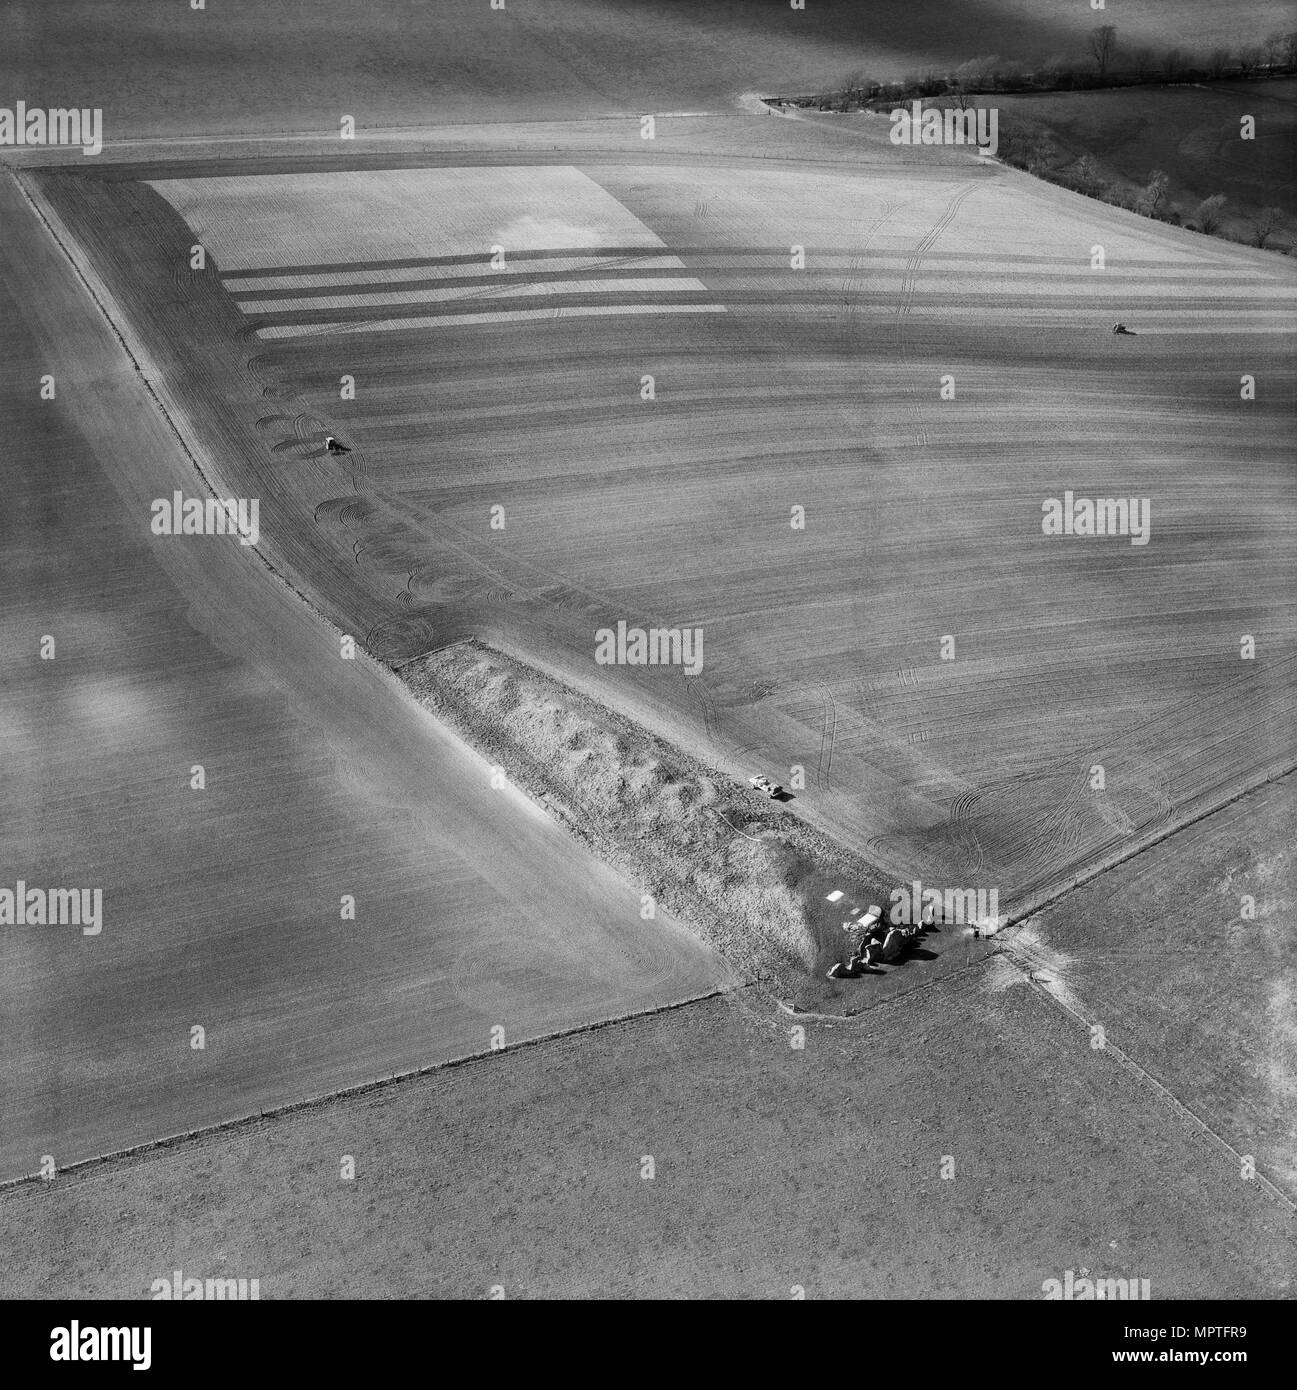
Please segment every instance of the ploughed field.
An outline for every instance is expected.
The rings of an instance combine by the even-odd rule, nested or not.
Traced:
[[[161,0],[21,6],[0,69],[28,104],[103,103],[108,141],[155,135],[163,149],[7,153],[60,171],[26,176],[101,273],[198,460],[223,496],[260,498],[261,553],[326,615],[393,666],[461,636],[482,636],[678,743],[720,777],[760,770],[796,788],[790,809],[877,866],[877,880],[997,890],[1006,909],[1133,850],[1293,761],[1292,273],[1289,262],[1145,222],[952,151],[890,147],[882,121],[660,114],[737,108],[740,93],[828,90],[854,69],[883,79],[993,51],[1024,63],[1080,51],[1099,16],[1071,0],[834,2],[566,0],[493,12],[476,0],[370,7],[362,41],[345,0],[286,10],[234,0],[199,15]],[[1239,1153],[1291,1196],[1291,886],[1284,784],[1243,798],[1035,917],[968,965],[846,1025],[785,1018],[749,990],[306,1109],[0,1195],[9,1289],[140,1294],[170,1269],[261,1277],[264,1296],[339,1293],[838,1293],[1033,1296],[1067,1269],[1152,1281],[1155,1297],[1283,1294],[1292,1282],[1291,1210],[1273,1189],[1240,1180]],[[104,934],[5,929],[4,1175],[72,1159],[484,1048],[496,1024],[514,1041],[732,984],[730,968],[598,862],[370,665],[339,662],[334,632],[235,543],[171,544],[146,532],[149,498],[201,484],[93,309],[15,198],[6,210],[4,379],[15,446],[3,468],[17,588],[6,627],[19,651],[54,626],[59,659],[27,662],[5,713],[10,845],[49,880],[104,884]],[[1117,19],[1122,44],[1232,45],[1283,25],[1286,5],[1152,0]],[[596,665],[596,629],[621,622],[701,630],[701,670]],[[1042,535],[1041,502],[1067,494],[1149,500],[1150,539]],[[344,109],[358,121],[355,146],[280,137],[337,128]],[[37,362],[57,364],[58,412],[35,403]],[[181,792],[193,761],[213,774],[201,808]],[[873,985],[821,980],[812,984],[835,1007]],[[207,163],[206,136],[247,134]],[[338,921],[338,894],[355,891],[357,923]],[[346,84],[329,80],[348,34]]]
[[[1071,0],[815,0],[796,12],[786,0],[519,0],[499,10],[477,0],[389,0],[361,7],[355,0],[315,0],[309,5],[267,5],[261,0],[222,0],[199,13],[168,0],[24,0],[9,18],[0,84],[36,105],[65,105],[73,92],[104,108],[111,139],[338,130],[341,114],[353,114],[359,129],[517,119],[536,121],[660,111],[729,109],[734,94],[750,91],[826,91],[859,70],[888,81],[991,53],[1033,67],[1054,56],[1084,58],[1093,26],[1109,17]],[[1212,0],[1143,0],[1113,16],[1122,45],[1202,49],[1253,41],[1291,24],[1287,0],[1249,0],[1245,7]]]
[[[918,1298],[1040,1299],[1051,1278],[1147,1279],[1151,1299],[1290,1297],[1293,1256],[1291,1220],[1203,1136],[1179,1124],[1018,971],[996,959],[847,1026],[807,1023],[802,1038],[744,991],[493,1057],[149,1154],[0,1193],[0,1228],[6,1241],[0,1295],[145,1298],[158,1277],[258,1277],[261,1297],[491,1297],[707,1297]],[[354,1180],[339,1181],[341,1155],[354,1158]]]
[[[1189,826],[1172,840],[1098,878],[1005,938],[1024,965],[1046,972],[1061,1000],[1104,1029],[1105,1039],[1131,1054],[1211,1129],[1252,1160],[1255,1171],[1292,1197],[1297,1197],[1297,943],[1291,926],[1297,896],[1290,775]]]
[[[90,251],[204,436],[222,495],[259,495],[266,554],[381,658],[395,665],[464,634],[484,636],[633,714],[725,772],[765,771],[797,788],[797,810],[898,880],[996,889],[1009,909],[1116,858],[1293,761],[1293,487],[1286,446],[1294,421],[1291,316],[1297,281],[1287,261],[1145,221],[951,150],[898,167],[856,166],[851,142],[810,125],[796,134],[814,168],[769,158],[712,162],[629,152],[600,162],[423,160],[423,167],[365,168],[363,158],[258,176],[241,167],[168,166],[165,178],[42,176],[38,183]],[[702,630],[702,670],[596,664],[596,632],[618,623]],[[1130,535],[1043,534],[1043,506],[1126,498]],[[322,448],[327,431],[354,450],[335,459]],[[201,273],[188,268],[194,242],[210,257]],[[1109,333],[1120,317],[1138,336]]]
[[[0,734],[4,887],[93,886],[103,895],[98,935],[70,925],[0,923],[0,1181],[98,1155],[490,1048],[495,1026],[511,1042],[685,999],[731,983],[732,971],[663,910],[648,924],[628,883],[569,839],[517,791],[493,789],[485,760],[445,731],[373,663],[340,660],[339,637],[232,537],[160,538],[149,533],[151,499],[199,491],[196,473],[72,270],[6,176],[1,180],[0,397],[7,426],[0,535],[5,555],[0,626],[9,653]],[[36,383],[46,369],[57,379],[56,400],[41,400]]]

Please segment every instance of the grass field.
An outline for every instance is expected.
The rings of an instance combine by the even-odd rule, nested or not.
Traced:
[[[1007,127],[1022,122],[1047,129],[1053,135],[1061,168],[1089,153],[1094,159],[1100,181],[1129,191],[1145,187],[1154,169],[1169,176],[1168,204],[1189,222],[1202,200],[1220,193],[1228,199],[1222,228],[1237,239],[1252,242],[1254,218],[1266,207],[1277,207],[1286,215],[1272,243],[1291,247],[1297,206],[1297,188],[1292,155],[1297,116],[1291,81],[1277,81],[1244,85],[1219,84],[1031,96],[1002,95],[993,99]],[[1256,120],[1255,138],[1241,140],[1242,119],[1249,114]]]

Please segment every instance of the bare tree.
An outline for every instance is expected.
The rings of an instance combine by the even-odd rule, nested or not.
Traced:
[[[1141,201],[1150,214],[1156,214],[1161,208],[1169,192],[1169,177],[1162,171],[1156,169],[1150,172],[1149,180],[1142,192]]]
[[[992,73],[997,69],[1001,61],[997,55],[986,55],[968,60],[957,68],[953,75],[962,85],[970,91],[984,90],[989,86]]]
[[[1097,163],[1091,154],[1085,153],[1076,163],[1075,174],[1078,181],[1084,188],[1093,188],[1098,182],[1098,168]]]
[[[1211,76],[1216,79],[1222,78],[1229,65],[1230,53],[1226,47],[1217,47],[1211,51],[1208,61]]]
[[[1185,59],[1183,50],[1174,46],[1165,53],[1162,64],[1164,73],[1167,80],[1174,80],[1183,67]]]
[[[1254,236],[1254,244],[1260,248],[1265,248],[1269,239],[1282,225],[1283,213],[1278,207],[1270,206],[1262,209],[1252,220],[1252,225]]]
[[[1274,67],[1279,60],[1284,48],[1286,37],[1282,31],[1277,31],[1266,36],[1261,44],[1265,66],[1269,68]]]
[[[1132,51],[1131,57],[1133,66],[1137,79],[1142,80],[1148,76],[1155,68],[1156,62],[1154,51],[1149,46],[1140,46]]]
[[[1243,77],[1248,78],[1253,76],[1261,64],[1262,58],[1262,48],[1254,43],[1240,48],[1238,56],[1240,71]]]
[[[1026,132],[1021,142],[1022,157],[1028,171],[1036,176],[1047,171],[1057,152],[1049,136],[1042,131],[1033,129]]]
[[[1108,24],[1095,27],[1090,36],[1090,48],[1101,76],[1105,75],[1116,48],[1116,26]]]
[[[1227,200],[1224,194],[1214,194],[1203,200],[1196,209],[1194,217],[1200,231],[1207,234],[1213,234],[1219,229],[1223,221]]]
[[[1015,60],[1004,60],[998,64],[996,71],[992,74],[993,84],[997,90],[1018,88],[1023,85],[1024,71],[1022,64]]]
[[[1290,66],[1297,66],[1297,30],[1286,33],[1283,37],[1283,44],[1282,55],[1285,63]]]

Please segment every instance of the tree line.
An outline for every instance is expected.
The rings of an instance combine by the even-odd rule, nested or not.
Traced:
[[[1276,32],[1259,41],[1232,48],[1219,46],[1203,54],[1174,44],[1160,50],[1143,44],[1128,49],[1119,43],[1115,24],[1098,25],[1089,37],[1086,54],[1050,57],[1030,71],[1020,62],[991,54],[973,58],[943,74],[933,69],[904,76],[899,81],[879,82],[860,70],[849,73],[837,91],[808,98],[788,98],[791,103],[841,110],[933,97],[964,97],[996,93],[1084,90],[1105,87],[1242,79],[1297,74],[1297,30]]]

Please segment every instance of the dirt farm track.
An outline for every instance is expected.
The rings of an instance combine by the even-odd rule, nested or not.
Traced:
[[[1,889],[18,881],[102,887],[104,929],[0,924],[0,1293],[145,1295],[154,1266],[259,1270],[271,1296],[709,1296],[1038,1297],[1042,1279],[1081,1265],[1154,1279],[1161,1296],[1291,1298],[1297,1121],[1292,775],[1297,767],[1297,270],[1292,257],[1213,238],[1089,199],[965,148],[893,146],[884,117],[778,114],[756,96],[1001,52],[1028,61],[1083,41],[1093,17],[1065,4],[971,3],[923,36],[930,5],[809,3],[796,32],[783,5],[649,3],[437,4],[439,49],[417,5],[377,5],[345,96],[325,97],[309,77],[354,19],[348,5],[213,7],[211,44],[156,5],[114,4],[20,7],[0,76],[33,106],[79,90],[106,112],[104,151],[0,148],[0,479],[6,693],[0,709]],[[772,998],[743,949],[715,948],[565,828],[407,689],[401,667],[471,637],[675,745],[718,783],[764,771],[793,790],[785,810],[888,882],[995,890],[1006,928],[955,966],[846,1020],[855,980]],[[174,495],[258,500],[255,541],[152,531],[151,508]],[[618,624],[704,633],[701,668],[600,663],[595,634]],[[1213,7],[1159,0],[1119,23],[1152,41],[1174,20],[1189,43],[1221,41]],[[1122,499],[1121,534],[1049,533],[1042,520],[1061,499]],[[868,1221],[850,1214],[854,1163],[896,1175]],[[361,1154],[360,1183],[337,1195],[340,1154]],[[667,1181],[643,1185],[633,1166],[652,1153]],[[1282,6],[1255,4],[1256,27],[1279,28]],[[968,1183],[935,1180],[949,1154]]]

